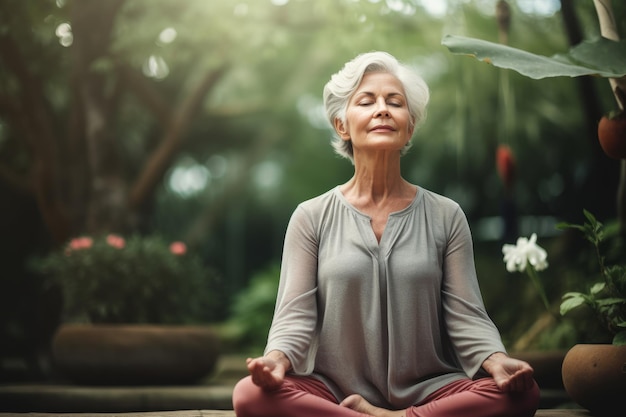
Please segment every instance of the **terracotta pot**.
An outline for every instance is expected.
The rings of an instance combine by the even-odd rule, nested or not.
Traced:
[[[52,353],[54,362],[61,373],[75,383],[101,385],[139,385],[186,384],[196,382],[214,370],[219,354],[219,340],[214,330],[206,326],[123,325],[95,325],[65,324],[60,327],[52,340]]]
[[[566,355],[563,362],[562,371],[563,384],[567,392],[573,400],[581,406],[589,410],[596,416],[613,415],[619,410],[623,413],[624,396],[626,395],[626,346],[617,346],[609,344],[578,344],[571,348]]]

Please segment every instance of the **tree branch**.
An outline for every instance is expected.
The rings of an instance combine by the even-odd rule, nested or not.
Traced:
[[[44,95],[41,80],[33,76],[26,65],[15,40],[3,33],[0,37],[0,57],[7,67],[15,76],[20,87],[18,100],[22,104],[3,108],[16,112],[12,117],[13,125],[22,130],[29,146],[32,158],[32,184],[39,210],[54,240],[61,241],[66,238],[68,227],[68,219],[59,201],[55,184],[56,173],[57,140],[53,135],[54,129],[48,105]]]
[[[146,77],[125,63],[118,61],[116,64],[121,81],[127,89],[131,90],[135,95],[153,114],[158,123],[163,127],[167,127],[170,120],[172,111],[166,100],[163,97],[153,86]]]
[[[9,36],[2,34],[0,37],[0,57],[10,71],[15,75],[20,86],[20,90],[19,99],[21,103],[20,111],[28,113],[30,122],[29,125],[36,133],[33,137],[40,138],[41,142],[53,145],[52,130],[53,123],[48,112],[48,108],[43,94],[40,80],[36,78],[30,73],[14,39]]]
[[[219,80],[228,68],[226,64],[211,72],[208,72],[204,78],[188,97],[178,106],[178,110],[169,121],[167,129],[159,145],[151,155],[142,170],[129,195],[129,208],[138,209],[146,200],[161,179],[165,171],[184,140],[186,131],[193,117],[207,94]]]

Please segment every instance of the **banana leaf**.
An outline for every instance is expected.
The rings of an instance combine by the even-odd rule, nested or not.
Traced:
[[[489,63],[499,68],[510,69],[530,78],[535,79],[562,76],[575,77],[589,75],[611,78],[620,78],[626,75],[626,41],[615,42],[602,37],[584,41],[573,47],[566,54],[557,54],[550,57],[535,54],[519,49],[500,44],[473,38],[451,35],[445,35],[442,40],[442,45],[446,46],[451,53],[472,56],[481,61]]]

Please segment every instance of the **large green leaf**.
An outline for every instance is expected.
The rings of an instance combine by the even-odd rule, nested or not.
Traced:
[[[626,331],[621,331],[615,335],[612,344],[615,345],[622,346],[626,345]]]
[[[549,57],[534,54],[526,51],[500,44],[477,39],[451,35],[445,35],[441,43],[448,48],[452,53],[469,55],[500,68],[511,69],[530,78],[539,79],[551,77],[564,76],[574,77],[586,75],[594,75],[603,77],[618,78],[626,75],[626,41],[617,42],[602,38],[582,42],[574,47],[566,54],[559,54]]]

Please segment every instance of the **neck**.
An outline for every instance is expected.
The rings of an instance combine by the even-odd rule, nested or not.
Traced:
[[[343,193],[348,193],[360,199],[364,198],[373,202],[380,202],[390,198],[402,197],[413,192],[413,187],[401,177],[400,158],[396,155],[392,157],[378,155],[373,158],[355,158],[355,175],[344,186]]]

